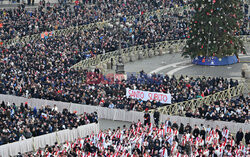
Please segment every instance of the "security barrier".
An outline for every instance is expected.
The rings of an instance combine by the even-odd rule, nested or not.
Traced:
[[[123,49],[121,50],[121,54],[124,62],[132,61],[132,59],[138,60],[139,59],[147,58],[151,56],[165,54],[163,53],[168,53],[179,52],[183,48],[186,43],[186,40],[173,40],[171,41],[166,41],[155,43],[154,46],[150,45],[141,45]],[[70,68],[88,68],[92,66],[97,66],[101,64],[106,64],[111,60],[109,59],[113,58],[115,64],[118,60],[119,55],[119,50],[118,50],[107,53],[98,55],[92,58],[86,59],[79,62]]]
[[[99,132],[99,124],[93,124],[95,123],[81,126],[77,127],[79,128],[74,128],[71,130],[68,129],[48,134],[30,138],[25,140],[19,141],[13,143],[7,144],[0,146],[0,157],[5,157],[14,156],[18,154],[19,152],[22,153],[34,151],[40,148],[45,148],[46,145],[54,145],[56,141],[58,144],[62,144],[66,141],[73,141],[78,138],[81,137],[85,137],[90,134],[93,133],[95,134]]]
[[[157,110],[161,113],[169,115],[184,115],[183,109],[190,108],[194,111],[198,108],[204,104],[213,104],[215,101],[224,100],[228,98],[230,99],[230,98],[238,96],[243,93],[246,87],[245,87],[243,83],[242,83],[238,85],[238,86],[230,88],[227,90],[219,92],[216,93],[202,98],[194,99],[187,101],[177,103],[169,105],[162,107],[157,108],[156,110]],[[150,112],[154,112],[154,110],[150,110]]]
[[[125,63],[127,62],[150,57],[164,54],[165,53],[174,53],[182,51],[182,50],[186,43],[187,39],[182,39],[184,40],[177,40],[165,41],[156,43],[149,45],[140,45],[127,48],[121,50],[121,55]],[[108,61],[109,63],[112,57],[114,61],[114,65],[118,60],[119,54],[119,50],[115,50],[117,51],[114,51],[103,54],[98,55],[92,58],[86,59],[79,62],[72,66],[71,68],[80,68],[84,69],[89,68],[92,66],[103,67],[108,67],[104,64],[108,64]],[[247,36],[241,36],[239,37],[243,40],[242,41],[247,43],[250,42],[250,38]]]
[[[97,106],[93,106],[81,104],[70,103],[55,101],[39,99],[27,99],[27,98],[8,95],[4,95],[0,94],[0,99],[6,102],[14,103],[17,105],[19,105],[24,102],[27,102],[29,106],[33,107],[40,108],[45,105],[48,105],[52,107],[55,105],[53,104],[57,105],[59,111],[61,111],[65,108],[72,112],[76,111],[80,114],[86,112],[88,113],[97,112],[99,120],[100,119],[115,120],[120,121],[133,122],[137,122],[139,118],[141,122],[145,121],[143,117],[145,113],[141,112],[133,111],[129,111],[118,109],[111,109],[103,107]],[[223,126],[227,126],[231,132],[235,133],[241,128],[245,131],[249,130],[250,129],[250,125],[246,123],[240,123],[221,121],[216,121],[194,118],[183,117],[176,115],[171,115],[161,114],[160,118],[160,122],[164,122],[169,117],[172,122],[176,121],[178,124],[183,123],[185,126],[188,122],[192,125],[197,124],[209,124],[210,126],[215,128],[216,126],[217,125],[221,127]],[[153,122],[153,115],[151,112],[151,122]]]

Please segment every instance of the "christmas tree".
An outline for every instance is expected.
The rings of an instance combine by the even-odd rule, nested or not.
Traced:
[[[189,34],[190,38],[187,42],[183,55],[189,55],[193,59],[198,57],[198,56],[206,58],[207,57],[216,57],[220,59],[226,56],[236,55],[240,52],[244,53],[245,51],[243,43],[238,36],[243,19],[243,14],[241,6],[241,0],[195,0],[192,5],[193,10],[194,9],[195,13],[191,20],[189,25],[190,29]]]

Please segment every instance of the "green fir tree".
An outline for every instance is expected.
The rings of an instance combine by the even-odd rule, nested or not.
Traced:
[[[215,56],[221,58],[225,56],[229,56],[235,54],[237,55],[240,52],[245,53],[245,51],[243,43],[238,36],[243,19],[243,13],[240,0],[195,0],[192,5],[195,11],[195,13],[191,20],[189,25],[190,29],[189,34],[190,38],[187,42],[183,55],[188,55],[194,58],[197,56],[203,56],[208,57]]]

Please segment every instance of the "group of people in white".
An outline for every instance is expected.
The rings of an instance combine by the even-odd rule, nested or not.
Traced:
[[[250,155],[250,144],[244,145],[241,140],[237,145],[236,141],[227,128],[219,129],[219,127],[213,128],[205,128],[205,137],[200,134],[193,134],[194,129],[199,130],[198,126],[194,126],[193,130],[191,126],[186,126],[183,134],[179,134],[180,127],[174,122],[171,126],[168,120],[159,126],[151,125],[144,125],[139,121],[134,123],[128,128],[124,126],[115,130],[110,129],[103,131],[101,131],[97,134],[92,134],[84,138],[79,138],[72,142],[66,142],[62,145],[55,145],[51,147],[46,147],[44,151],[40,149],[33,155],[38,156],[54,156],[59,157],[71,155],[82,157],[95,157],[99,156],[110,157],[167,157],[202,157],[210,157],[208,156],[217,157],[227,156],[242,157]]]

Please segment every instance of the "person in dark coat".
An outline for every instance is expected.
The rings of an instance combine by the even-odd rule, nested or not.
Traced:
[[[160,113],[156,110],[154,113],[153,118],[154,116],[154,121],[157,127],[159,123],[159,121]]]
[[[242,140],[244,136],[244,132],[243,134],[241,127],[240,130],[237,132],[236,137],[236,142],[238,146],[239,144]]]
[[[195,127],[193,131],[193,136],[194,134],[195,138],[199,136],[200,132],[200,131],[197,125],[195,125]]]
[[[148,113],[148,109],[144,110],[147,112],[144,114],[144,125],[149,125],[150,123],[150,114]]]
[[[191,133],[192,132],[192,128],[188,122],[187,124],[184,131],[188,133]]]
[[[204,127],[203,126],[202,124],[202,129],[200,130],[200,134],[203,140],[205,140],[205,138],[206,132]]]
[[[184,134],[184,126],[182,122],[180,125],[179,132],[179,134]]]
[[[246,131],[245,136],[245,141],[246,145],[250,144],[250,132]]]

